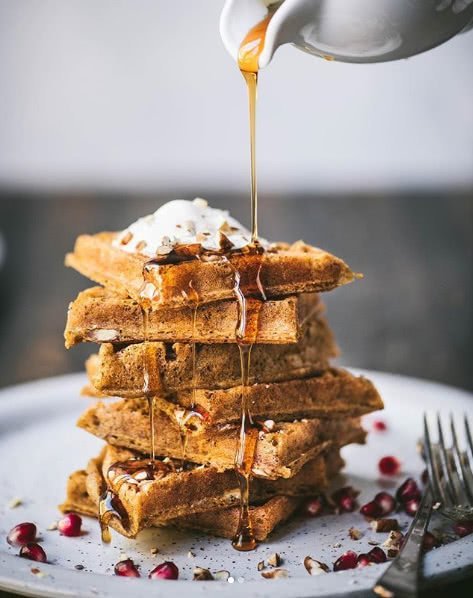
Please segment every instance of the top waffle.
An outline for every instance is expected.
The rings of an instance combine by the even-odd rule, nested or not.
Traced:
[[[352,281],[356,276],[342,260],[322,250],[299,241],[291,245],[282,243],[275,245],[260,257],[259,268],[259,279],[267,297],[278,297],[302,293],[327,291]],[[238,253],[230,253],[227,258],[208,261],[193,260],[171,265],[161,265],[147,268],[147,281],[155,288],[154,303],[177,307],[194,302],[189,300],[189,291],[198,298],[198,304],[234,298],[235,272],[239,273],[243,283],[251,275],[248,271],[247,257]],[[150,262],[149,258],[138,253],[128,253],[112,244],[118,233],[104,232],[94,235],[82,235],[78,237],[73,252],[66,256],[66,265],[72,267],[89,278],[120,294],[129,296],[136,300],[142,299],[144,269]]]

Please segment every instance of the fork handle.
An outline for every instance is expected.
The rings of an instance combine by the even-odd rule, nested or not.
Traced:
[[[421,556],[423,538],[429,522],[432,510],[432,497],[428,488],[423,497],[418,510],[405,539],[403,546],[399,554],[376,583],[373,591],[376,596],[384,598],[413,598],[418,596]]]

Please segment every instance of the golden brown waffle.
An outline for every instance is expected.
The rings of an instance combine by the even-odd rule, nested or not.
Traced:
[[[282,243],[274,246],[273,250],[264,254],[261,262],[260,279],[267,297],[278,297],[303,293],[327,291],[352,281],[355,276],[346,264],[340,259],[322,250],[299,242],[290,245]],[[151,269],[146,277],[156,288],[156,302],[168,306],[181,306],[189,302],[185,295],[191,288],[202,303],[234,298],[234,287],[235,269],[245,277],[245,257],[237,254],[230,254],[229,258],[212,261],[193,260],[175,265],[162,265]],[[140,300],[143,286],[143,270],[149,259],[144,255],[127,253],[111,244],[117,233],[104,232],[94,235],[82,235],[77,238],[73,253],[66,255],[66,265],[74,268],[87,277],[113,291]]]
[[[131,343],[143,341],[143,315],[139,303],[132,299],[118,295],[100,287],[94,287],[81,292],[69,306],[65,337],[67,348],[81,342],[108,342]],[[147,326],[148,340],[168,342],[225,343],[236,343],[236,324],[238,320],[238,305],[236,301],[227,300],[222,302],[203,304],[196,309],[194,322],[194,309],[188,306],[172,309],[160,307],[150,312]],[[278,300],[270,300],[253,306],[258,310],[257,319],[258,324],[255,332],[255,342],[283,344],[294,343],[299,340],[301,324],[316,310],[321,310],[322,306],[316,293],[298,296],[292,296]]]
[[[241,382],[241,367],[239,350],[237,344],[219,345],[197,344],[196,348],[195,379],[193,375],[193,350],[191,344],[150,342],[127,345],[123,347],[109,343],[101,344],[98,356],[93,356],[86,366],[92,385],[104,394],[128,398],[141,397],[143,393],[145,367],[148,374],[148,392],[161,396],[177,391],[195,388],[215,389],[238,386]],[[337,348],[325,318],[315,314],[303,327],[303,336],[297,344],[281,345],[254,345],[251,354],[250,383],[261,382],[274,382],[318,374],[328,368],[328,360],[337,354]]]
[[[305,463],[319,455],[330,446],[340,447],[353,442],[364,443],[365,435],[358,418],[337,420],[306,419],[292,422],[275,424],[272,431],[259,430],[252,470],[255,476],[274,479],[278,477],[289,478],[296,474]],[[235,455],[239,440],[239,424],[208,426],[198,418],[188,423],[187,428],[177,425],[175,419],[160,410],[154,410],[155,450],[157,455],[178,459],[185,458],[192,462],[211,465],[220,471],[233,468]],[[126,447],[147,454],[151,453],[149,410],[146,402],[125,400],[98,402],[90,407],[78,420],[78,426],[114,446]],[[183,435],[185,433],[185,455],[184,450]]]
[[[233,470],[218,473],[213,467],[194,467],[186,471],[168,471],[161,478],[136,484],[125,484],[121,486],[116,503],[120,508],[121,519],[113,518],[110,525],[120,533],[128,537],[134,537],[142,528],[155,526],[170,525],[200,529],[229,538],[236,530],[239,508],[227,509],[239,502],[238,482]],[[318,493],[326,487],[328,479],[334,476],[343,467],[343,462],[337,452],[331,452],[325,457],[320,457],[306,464],[293,479],[272,481],[254,480],[251,489],[251,502],[258,503],[278,495],[285,495],[289,500],[271,503],[273,508],[252,512],[254,524],[267,531],[264,535],[261,531],[257,538],[264,539],[277,522],[289,517],[292,512],[289,508],[284,517],[281,509],[275,509],[276,505],[298,505],[299,499],[295,497]],[[96,515],[98,511],[98,502],[105,489],[104,479],[110,466],[117,461],[123,461],[136,456],[133,452],[108,446],[97,458],[90,461],[86,471],[77,471],[69,477],[66,500],[60,507],[62,511],[78,511],[87,515]],[[229,516],[226,526],[224,517],[219,514],[222,509]],[[215,526],[212,527],[210,513],[215,516]],[[210,511],[207,517],[202,513]],[[277,517],[273,516],[277,513],[282,513]],[[274,525],[268,525],[273,520]]]
[[[276,383],[254,384],[246,389],[250,413],[257,420],[291,421],[297,418],[324,418],[357,417],[383,408],[383,403],[374,385],[363,376],[355,376],[343,369],[332,368],[317,376]],[[155,397],[155,403],[158,409],[163,410],[178,421],[189,421],[192,416],[192,408],[204,417],[206,422],[213,425],[238,421],[241,416],[241,400],[242,386],[213,390],[202,389],[179,391],[165,398]],[[82,390],[84,395],[98,398],[107,396],[96,391],[90,384]],[[139,397],[136,401],[146,401]]]

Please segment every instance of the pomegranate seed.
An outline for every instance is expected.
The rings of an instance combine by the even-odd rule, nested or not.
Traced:
[[[385,422],[381,420],[376,420],[373,422],[373,426],[374,430],[379,431],[385,431],[387,428],[387,426]]]
[[[45,552],[42,547],[38,544],[34,542],[30,542],[22,546],[19,553],[20,557],[39,562],[47,562],[47,557]]]
[[[419,507],[420,503],[418,499],[412,499],[403,504],[405,511],[408,515],[413,516],[416,514]]]
[[[383,513],[382,509],[378,503],[374,501],[372,501],[363,505],[360,509],[360,513],[364,515],[365,517],[374,518],[380,517]]]
[[[132,559],[127,559],[117,563],[114,568],[114,572],[116,576],[133,577],[140,577],[140,574]]]
[[[377,564],[381,563],[386,562],[387,558],[387,557],[384,551],[379,547],[375,547],[368,552],[368,556],[370,559],[372,563],[376,563]]]
[[[422,545],[424,551],[429,551],[440,546],[441,543],[437,537],[431,533],[427,531],[424,535]]]
[[[58,523],[58,529],[61,535],[69,537],[75,537],[81,535],[81,530],[82,520],[80,516],[74,513],[67,513]]]
[[[470,521],[465,520],[457,522],[454,526],[454,530],[457,535],[461,537],[464,537],[472,533],[473,533],[473,521]]]
[[[354,551],[348,550],[339,557],[333,566],[335,572],[338,571],[356,568],[357,564],[357,555]]]
[[[7,540],[8,544],[16,546],[21,546],[27,543],[33,542],[36,538],[37,529],[35,524],[29,522],[25,522],[17,525],[12,528],[7,536]]]
[[[410,500],[420,500],[421,496],[421,493],[416,482],[413,478],[407,478],[401,485],[398,489],[396,493],[396,497],[400,503],[405,503]]]
[[[340,512],[353,512],[357,505],[356,499],[360,492],[351,487],[352,486],[348,486],[339,489],[332,494],[332,499],[337,506]]]
[[[382,511],[383,511],[383,515],[388,515],[393,512],[396,507],[396,501],[392,495],[387,492],[379,492],[374,498],[374,502],[379,505]]]
[[[401,463],[396,457],[392,456],[386,456],[381,458],[378,464],[378,467],[381,474],[389,476],[393,476],[397,475],[400,471],[401,467]]]
[[[317,517],[323,514],[324,509],[324,505],[323,501],[320,497],[316,497],[306,501],[302,509],[303,514],[309,517]]]
[[[156,567],[150,572],[148,577],[151,579],[172,580],[177,580],[179,575],[179,571],[177,566],[172,562],[167,561],[162,563]]]
[[[368,554],[363,553],[358,556],[357,562],[357,566],[359,567],[363,567],[372,565],[372,562]]]

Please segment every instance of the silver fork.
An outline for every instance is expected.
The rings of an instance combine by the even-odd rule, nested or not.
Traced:
[[[454,521],[473,519],[473,441],[468,418],[464,416],[465,441],[466,447],[464,451],[460,450],[457,432],[452,414],[450,417],[450,431],[453,445],[448,449],[445,444],[445,436],[440,416],[437,415],[437,429],[438,443],[433,443],[426,415],[424,413],[424,453],[429,479],[429,485],[425,492],[418,510],[405,539],[404,544],[399,554],[378,581],[373,589],[374,594],[383,598],[414,598],[419,594],[420,567],[423,538],[429,524],[433,503],[437,512]]]

